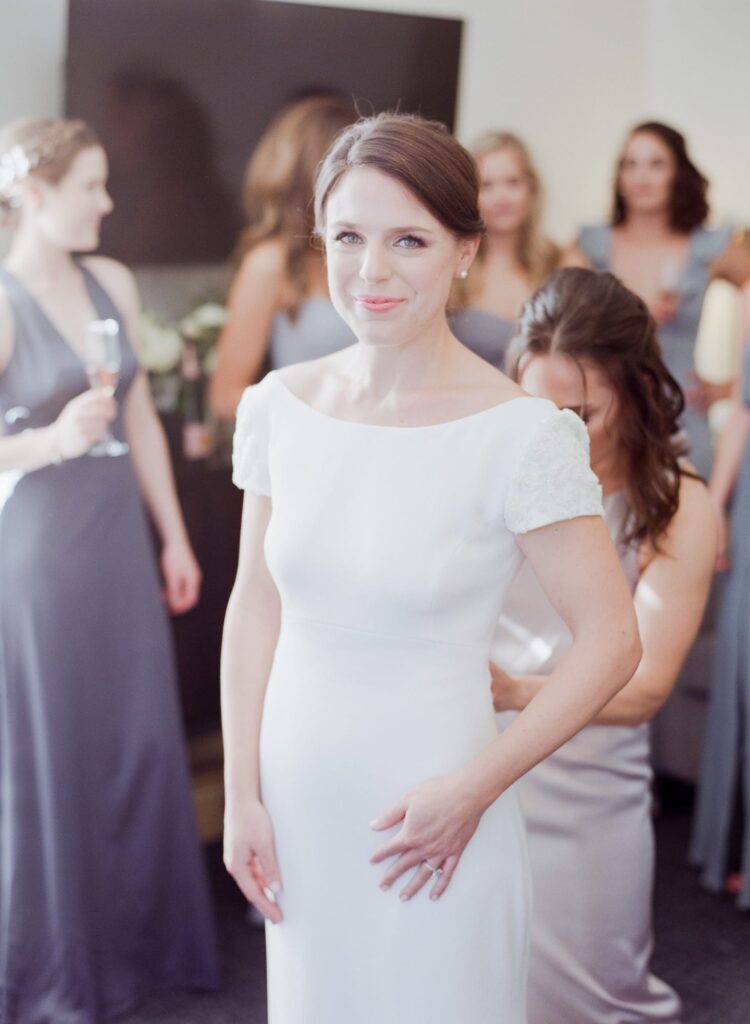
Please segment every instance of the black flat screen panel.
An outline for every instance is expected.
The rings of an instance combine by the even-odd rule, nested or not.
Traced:
[[[135,265],[226,260],[242,226],[241,191],[244,167],[256,141],[274,114],[293,98],[317,89],[338,92],[355,99],[362,114],[392,108],[437,118],[453,129],[463,23],[457,20],[255,0],[70,0],[65,100],[66,114],[85,118],[99,131],[109,154],[115,212],[105,221],[101,250]]]

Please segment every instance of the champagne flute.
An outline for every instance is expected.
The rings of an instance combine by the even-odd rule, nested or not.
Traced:
[[[115,319],[91,320],[85,330],[83,351],[86,374],[92,388],[101,388],[109,396],[114,396],[119,379],[121,363],[121,354],[118,323]],[[104,438],[90,449],[88,454],[94,457],[123,455],[129,451],[129,445],[118,440],[108,430]]]
[[[682,274],[682,266],[679,260],[670,256],[665,256],[661,262],[660,271],[660,297],[666,302],[672,303],[676,307],[679,301],[680,296],[679,287]]]

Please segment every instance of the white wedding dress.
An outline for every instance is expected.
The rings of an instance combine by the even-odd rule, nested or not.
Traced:
[[[282,880],[283,924],[267,927],[269,1024],[524,1024],[529,882],[523,828],[513,789],[486,811],[443,897],[430,902],[427,888],[407,903],[397,898],[403,883],[384,893],[378,885],[386,866],[369,864],[370,854],[394,831],[377,834],[369,826],[412,787],[428,778],[453,774],[497,737],[488,670],[490,645],[507,589],[523,560],[514,535],[552,522],[601,512],[599,486],[588,465],[588,436],[579,419],[544,400],[524,396],[462,419],[430,426],[401,428],[342,421],[308,407],[273,372],[242,397],[235,439],[235,481],[239,486],[272,498],[272,515],[265,542],[266,560],[281,596],[282,622],[264,708],[260,751],[262,796],[273,822]]]

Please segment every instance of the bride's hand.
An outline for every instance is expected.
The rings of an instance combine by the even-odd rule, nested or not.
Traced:
[[[374,865],[394,856],[395,858],[381,880],[381,889],[387,889],[407,872],[416,869],[408,883],[400,892],[400,899],[408,900],[427,884],[435,880],[429,897],[436,900],[446,889],[466,846],[477,828],[484,808],[452,777],[438,777],[417,786],[385,814],[371,823],[372,830],[383,831],[401,823],[399,832],[377,849],[370,859]],[[433,869],[441,869],[437,878]]]
[[[263,804],[255,800],[234,811],[227,810],[225,814],[224,835],[224,864],[246,898],[272,923],[279,923],[284,917],[275,899],[281,891],[281,880],[276,858],[272,824]]]

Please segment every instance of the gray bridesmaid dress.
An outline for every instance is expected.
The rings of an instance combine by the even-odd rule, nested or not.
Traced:
[[[517,330],[516,322],[473,307],[464,307],[455,311],[449,319],[449,324],[454,335],[470,350],[501,371],[504,369],[505,357],[510,342]]]
[[[355,343],[357,338],[337,312],[329,299],[323,296],[314,296],[300,302],[296,318],[285,312],[279,312],[273,319],[269,344],[269,363],[271,369],[277,369],[294,363],[316,359],[325,356]]]
[[[701,881],[710,892],[722,892],[729,865],[733,816],[738,804],[737,793],[741,794],[741,814],[744,830],[742,838],[741,871],[744,883],[736,903],[741,909],[750,910],[750,752],[750,445],[749,441],[745,448],[732,500],[731,515],[731,563],[719,595],[712,675],[694,822],[689,857],[691,863],[702,870]],[[743,374],[743,403],[750,408],[750,342],[745,351]]]
[[[213,988],[218,984],[217,941],[206,875],[194,821],[169,632],[147,521],[130,456],[93,458],[87,455],[24,474],[6,475],[0,524],[0,1019],[5,1024],[90,1024],[127,1012],[148,992],[174,987]],[[18,279],[0,267],[0,282],[9,298],[15,324],[15,345],[9,364],[0,376],[0,414],[6,435],[51,424],[69,400],[89,387],[82,362]],[[117,309],[90,271],[80,268],[98,316],[120,320],[123,362],[115,436],[123,438],[122,402],[138,366]]]
[[[730,243],[733,228],[708,229],[701,227],[692,232],[687,262],[678,282],[679,304],[676,315],[659,328],[659,337],[666,365],[683,389],[691,387],[691,375],[695,370],[694,349],[706,291],[710,282],[710,265]],[[690,459],[700,475],[706,480],[710,472],[713,455],[709,425],[706,417],[692,408],[686,408],[683,417],[683,424],[690,446]],[[578,239],[578,245],[594,269],[611,271],[612,227],[602,225],[583,228]]]
[[[648,970],[652,949],[651,910],[654,860],[648,727],[589,725],[524,777],[517,786],[526,827],[534,890],[527,1004],[529,1024],[679,1024],[682,1009],[676,993]],[[523,566],[509,592],[492,647],[492,660],[512,675],[548,675],[571,647],[571,635],[548,601],[529,563]],[[628,508],[622,492],[604,498],[604,517],[632,591],[638,580],[637,550],[618,541]],[[498,716],[502,726],[513,718],[513,712]]]

